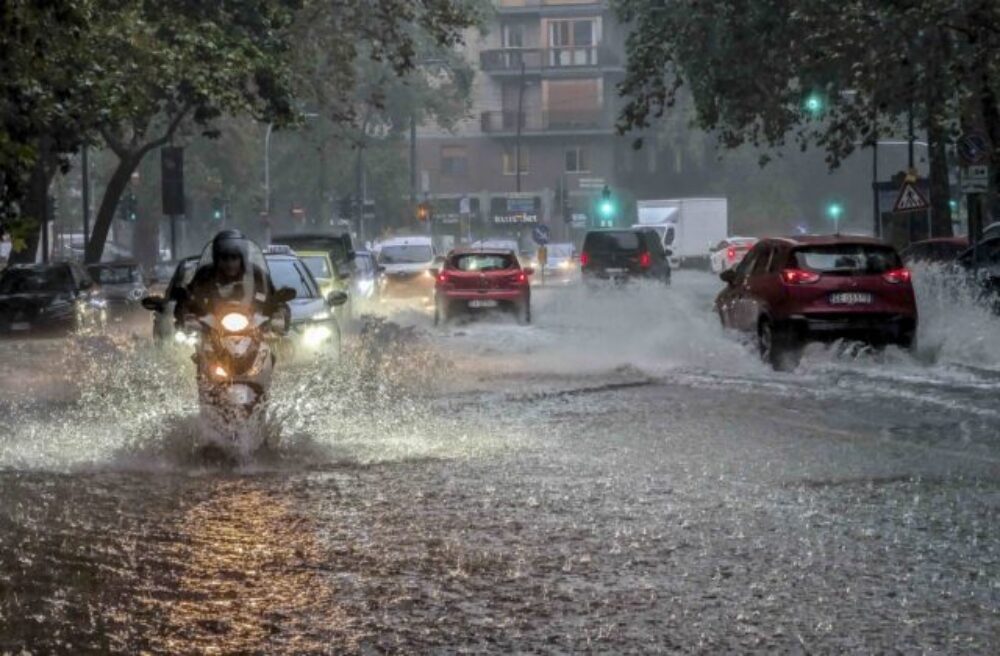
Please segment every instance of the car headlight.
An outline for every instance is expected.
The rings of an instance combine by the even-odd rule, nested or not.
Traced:
[[[373,287],[373,281],[366,279],[358,282],[358,287],[359,291],[363,294],[367,294],[371,292]]]
[[[322,310],[311,317],[311,320],[316,321],[322,321],[330,319],[330,312],[326,310]]]
[[[240,332],[247,329],[249,325],[249,319],[244,315],[240,313],[229,313],[222,318],[221,323],[224,329],[229,332]]]
[[[302,340],[304,345],[308,348],[317,348],[332,337],[333,332],[329,326],[323,325],[314,325],[306,328],[304,332]]]
[[[197,345],[198,339],[198,335],[192,332],[188,332],[181,330],[177,330],[174,334],[174,338],[175,344],[193,346]]]

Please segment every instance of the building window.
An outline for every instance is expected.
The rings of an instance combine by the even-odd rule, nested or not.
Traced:
[[[565,151],[565,171],[568,173],[586,173],[590,172],[588,150],[584,147],[577,146],[569,148]]]
[[[525,25],[522,23],[516,23],[514,24],[507,24],[503,26],[503,44],[505,48],[521,48],[525,46]]]
[[[503,175],[516,175],[514,164],[517,149],[512,146],[507,146],[504,150],[502,158]],[[520,173],[524,174],[528,173],[529,167],[529,156],[527,147],[521,145],[520,150]]]
[[[567,66],[593,66],[597,63],[595,46],[597,42],[597,21],[592,18],[582,20],[553,20],[548,23],[549,51],[549,65],[554,67]]]
[[[441,172],[444,175],[457,176],[464,176],[468,174],[468,163],[467,150],[465,146],[457,145],[441,146]]]

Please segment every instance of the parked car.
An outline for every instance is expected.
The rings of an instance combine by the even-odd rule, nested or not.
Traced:
[[[801,345],[808,341],[844,338],[859,339],[877,345],[894,344],[907,349],[913,345],[917,328],[917,310],[910,273],[893,247],[877,239],[845,236],[804,237],[765,239],[757,243],[737,268],[724,271],[720,276],[727,285],[716,298],[716,309],[724,326],[755,335],[761,357],[778,369],[796,365]]]
[[[968,249],[969,243],[967,237],[952,237],[948,238],[934,238],[912,243],[900,253],[903,261],[909,265],[917,263],[938,264],[948,264],[957,260],[960,255]]]
[[[0,335],[15,336],[35,336],[41,334],[64,333],[90,329],[103,330],[107,317],[106,310],[107,304],[100,289],[82,266],[72,262],[44,264],[11,264],[0,273]]]
[[[710,252],[710,265],[713,272],[717,274],[737,266],[757,241],[754,237],[728,237],[717,244]]]
[[[435,277],[435,304],[434,321],[436,326],[459,313],[496,309],[502,309],[515,313],[522,323],[531,323],[531,300],[530,277],[535,271],[530,267],[522,268],[514,251],[490,249],[456,249],[449,253],[440,269],[431,270]]]
[[[87,270],[91,277],[101,288],[104,297],[108,304],[109,311],[114,314],[119,314],[140,309],[139,303],[143,297],[147,295],[151,282],[141,265],[133,261],[120,261],[88,265]]]
[[[441,264],[436,257],[431,237],[423,236],[393,238],[381,243],[378,253],[378,265],[384,268],[380,281],[380,298],[424,297],[431,298],[434,290],[434,277],[429,270]]]
[[[585,237],[580,257],[581,272],[585,281],[590,282],[606,280],[622,282],[632,279],[650,279],[669,284],[671,279],[671,270],[668,260],[670,252],[664,250],[660,238],[654,230],[641,227],[630,229],[602,230],[588,232]]]

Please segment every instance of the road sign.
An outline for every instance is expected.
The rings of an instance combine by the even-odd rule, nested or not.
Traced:
[[[603,189],[607,184],[604,178],[579,178],[579,189]]]
[[[550,230],[548,226],[543,224],[533,226],[532,231],[532,237],[536,244],[543,246],[549,242],[550,236]]]
[[[989,189],[989,167],[985,165],[976,165],[972,166],[963,167],[961,171],[961,188],[963,193],[986,193]]]
[[[965,166],[969,166],[987,164],[991,156],[992,148],[988,137],[982,132],[974,131],[962,135],[957,142],[956,147],[957,153],[961,162]]]
[[[904,183],[895,201],[892,212],[897,213],[923,211],[929,209],[929,202],[917,188],[915,181],[908,178]]]

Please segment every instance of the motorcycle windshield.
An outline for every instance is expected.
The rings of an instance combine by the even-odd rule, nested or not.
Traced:
[[[216,260],[212,243],[208,244],[202,252],[192,284],[196,289],[196,295],[200,296],[218,309],[218,305],[253,307],[257,307],[268,302],[270,295],[269,275],[266,261],[260,248],[253,242],[247,239],[227,243],[227,247]]]

